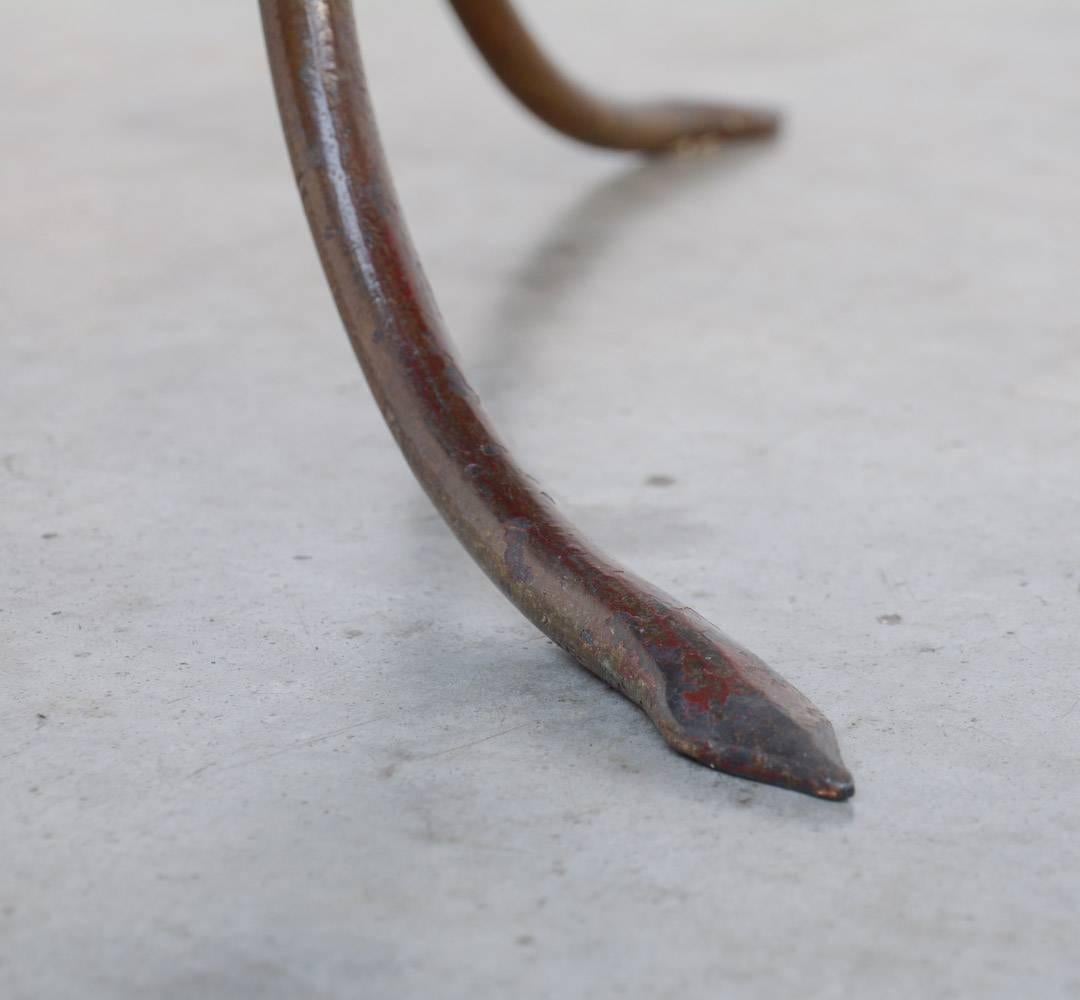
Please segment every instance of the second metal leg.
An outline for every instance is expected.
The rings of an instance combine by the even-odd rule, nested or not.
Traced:
[[[758,138],[773,134],[778,126],[778,116],[772,111],[737,105],[683,101],[626,103],[595,96],[564,75],[544,53],[508,0],[449,0],[458,17],[496,76],[529,110],[553,128],[584,143],[613,149],[658,152],[697,142]]]

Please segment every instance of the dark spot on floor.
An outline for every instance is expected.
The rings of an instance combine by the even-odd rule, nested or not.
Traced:
[[[312,559],[312,556],[307,554],[298,554],[293,556],[293,559],[297,561],[307,561]]]
[[[891,625],[899,625],[903,620],[901,615],[894,613],[889,613],[878,616],[877,621],[882,624]]]
[[[656,487],[667,487],[676,484],[676,479],[672,476],[664,474],[654,474],[647,477],[644,481],[646,485]]]
[[[47,540],[51,540],[59,537],[57,532],[46,532],[41,535],[41,539]]]

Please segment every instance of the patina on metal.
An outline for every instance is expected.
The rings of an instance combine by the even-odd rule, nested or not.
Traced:
[[[297,182],[316,245],[347,333],[382,412],[415,475],[466,549],[510,600],[560,647],[643,709],[673,749],[727,773],[835,800],[847,799],[854,791],[829,722],[798,690],[692,610],[595,551],[516,464],[488,422],[457,363],[399,210],[368,97],[350,5],[346,0],[260,0],[278,104]],[[769,133],[776,119],[766,112],[704,105],[614,105],[586,95],[557,72],[503,0],[453,0],[456,11],[496,73],[540,118],[577,139],[618,148],[657,151],[678,147],[683,140],[744,138]]]

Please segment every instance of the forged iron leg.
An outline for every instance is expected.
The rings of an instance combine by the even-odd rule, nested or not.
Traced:
[[[779,117],[769,110],[713,103],[678,101],[646,103],[627,103],[597,98],[564,75],[542,51],[508,0],[449,0],[460,21],[496,76],[521,103],[551,127],[584,143],[612,149],[659,152],[700,141],[758,138],[772,135],[778,128]]]
[[[689,609],[593,550],[519,469],[494,432],[457,365],[398,209],[367,94],[348,0],[261,0],[263,23],[283,127],[309,223],[345,327],[377,401],[415,475],[466,549],[514,604],[563,649],[642,708],[673,748],[716,769],[831,799],[845,799],[853,793],[852,779],[841,761],[831,725],[805,697],[757,658]],[[677,138],[669,116],[665,133],[654,113],[621,112],[611,124],[576,131],[614,143],[658,148]],[[457,2],[471,28],[492,23],[474,16],[482,4]],[[505,16],[508,9],[491,1],[489,9]]]

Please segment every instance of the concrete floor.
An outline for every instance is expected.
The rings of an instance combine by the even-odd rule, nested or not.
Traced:
[[[580,149],[539,129],[495,89],[440,5],[370,0],[358,5],[374,92],[407,215],[471,378],[526,466],[604,548],[753,647],[832,717],[859,791],[842,807],[714,774],[670,753],[638,711],[568,661],[503,601],[459,549],[409,475],[371,401],[338,324],[303,222],[276,121],[253,3],[14,4],[0,10],[2,429],[0,436],[0,760],[0,992],[5,998],[1080,997],[1080,143],[1076,65],[1080,9],[1072,0],[766,4],[532,0],[525,9],[568,65],[616,93],[718,93],[783,103],[791,126],[778,144],[654,164]]]

